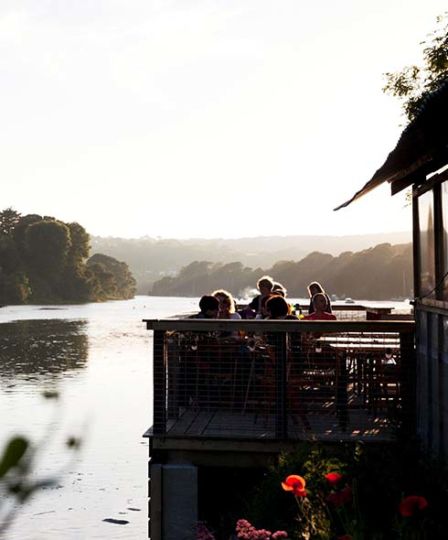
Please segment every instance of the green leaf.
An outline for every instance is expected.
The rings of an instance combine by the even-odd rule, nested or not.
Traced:
[[[0,461],[0,479],[12,468],[18,465],[21,460],[25,454],[28,448],[29,444],[28,440],[22,437],[16,437],[11,439],[4,450],[3,455]]]

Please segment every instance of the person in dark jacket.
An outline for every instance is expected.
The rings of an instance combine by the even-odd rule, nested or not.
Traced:
[[[203,319],[212,319],[218,317],[219,305],[219,300],[215,297],[211,295],[205,295],[200,298],[199,304],[200,312],[190,317],[190,318]]]
[[[257,283],[257,287],[260,292],[260,294],[254,297],[250,303],[249,308],[255,311],[259,316],[261,313],[261,303],[262,299],[269,297],[271,295],[274,284],[274,281],[272,277],[265,275],[260,278]]]

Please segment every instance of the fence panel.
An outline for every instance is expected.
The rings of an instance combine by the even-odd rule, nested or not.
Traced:
[[[413,324],[376,321],[351,322],[347,321],[322,322],[284,321],[170,321],[148,321],[148,327],[154,329],[154,434],[163,434],[170,437],[195,437],[245,439],[389,440],[396,436],[397,428],[415,429],[415,373]]]

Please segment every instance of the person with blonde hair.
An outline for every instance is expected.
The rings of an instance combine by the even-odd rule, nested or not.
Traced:
[[[236,312],[234,299],[231,293],[223,289],[219,289],[212,292],[212,296],[218,299],[219,303],[219,307],[218,318],[223,319],[241,319],[241,316]]]

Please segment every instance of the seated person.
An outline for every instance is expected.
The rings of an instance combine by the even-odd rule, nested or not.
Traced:
[[[298,320],[295,316],[290,314],[290,306],[282,296],[278,295],[273,295],[267,300],[265,309],[268,315],[266,319],[275,320]],[[267,343],[272,346],[278,345],[278,340],[280,336],[280,332],[267,332],[264,337]]]
[[[200,312],[196,314],[191,316],[190,318],[197,319],[212,319],[218,317],[219,307],[219,300],[215,297],[211,295],[205,295],[200,298],[199,304]]]
[[[316,293],[312,298],[313,309],[312,313],[304,317],[304,320],[336,320],[335,316],[327,311],[328,307],[327,298],[324,293]]]
[[[273,288],[272,289],[272,293],[278,295],[282,296],[282,297],[286,298],[287,294],[287,290],[282,284],[278,282],[274,282]]]
[[[294,320],[298,320],[294,315],[290,315],[290,306],[282,296],[278,295],[273,295],[267,300],[265,308],[268,315],[267,318],[272,319],[280,320],[282,319],[287,320],[289,319]]]
[[[227,291],[222,289],[217,289],[211,295],[218,299],[219,303],[219,307],[218,318],[223,319],[241,319],[241,315],[235,311],[235,302],[233,297],[231,293]]]
[[[287,296],[287,290],[282,284],[278,282],[274,282],[274,285],[272,290],[272,294],[279,295],[286,299]],[[300,315],[301,313],[300,304],[288,304],[289,306],[289,314],[295,316],[299,313]]]
[[[265,275],[260,278],[257,283],[257,287],[260,292],[260,294],[253,298],[249,305],[249,307],[257,313],[257,315],[261,313],[261,300],[268,297],[271,294],[274,284],[273,278],[269,276]]]
[[[270,294],[261,298],[260,297],[259,306],[259,311],[256,316],[255,318],[258,319],[266,319],[269,315],[267,311],[266,306],[267,302],[272,298],[277,295]]]
[[[235,302],[233,297],[230,292],[222,289],[218,289],[211,294],[219,300],[219,306],[218,319],[226,319],[239,320],[242,318],[240,314],[235,311]],[[221,332],[219,337],[232,337],[236,338],[240,336],[238,330],[233,332]]]
[[[253,310],[248,306],[246,306],[238,312],[242,319],[254,319],[256,316],[256,312]]]
[[[315,294],[320,293],[324,295],[326,299],[327,305],[325,311],[328,313],[332,313],[331,302],[329,297],[319,282],[311,282],[308,286],[308,291],[310,299],[310,303],[308,311],[310,315],[314,310],[313,304],[312,300]]]

